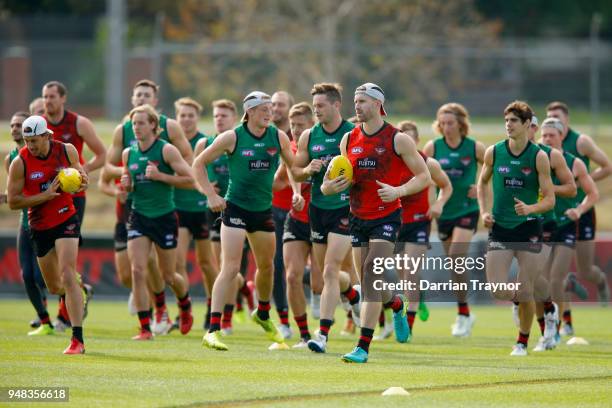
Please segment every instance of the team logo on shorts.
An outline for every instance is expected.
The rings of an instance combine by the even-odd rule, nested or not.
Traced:
[[[358,146],[351,148],[351,153],[354,154],[359,154],[363,152],[363,148],[359,146]]]
[[[531,236],[529,239],[530,242],[533,243],[537,243],[539,240],[539,236]]]
[[[275,155],[278,151],[279,150],[275,147],[271,147],[266,150],[269,155],[271,156]]]
[[[254,150],[246,149],[244,149],[241,151],[241,155],[245,157],[253,157],[255,154]]]
[[[245,222],[240,218],[236,217],[230,217],[229,220],[230,223],[235,225],[246,226]]]
[[[464,157],[460,159],[461,163],[465,166],[468,166],[471,162],[471,157]]]
[[[521,170],[521,172],[527,176],[530,174],[531,174],[532,170],[531,168],[527,167],[523,167]]]
[[[71,224],[67,226],[66,225],[66,230],[69,231],[71,231],[75,229],[76,228],[76,224]]]
[[[325,146],[323,145],[318,144],[313,146],[312,149],[313,152],[320,152],[325,150]]]
[[[31,173],[30,178],[32,180],[42,179],[44,177],[44,173],[39,171],[38,171]]]
[[[386,152],[386,148],[382,147],[378,147],[376,148],[375,149],[376,153],[380,155],[381,154],[385,153]]]
[[[463,219],[462,217],[459,223],[459,224],[463,226],[469,226],[471,222],[471,221],[470,217],[464,217]]]
[[[349,222],[348,218],[342,218],[341,217],[340,222],[343,226],[347,226],[349,223]]]
[[[388,225],[384,225],[383,228],[386,231],[392,232],[394,230],[393,226],[386,224]]]

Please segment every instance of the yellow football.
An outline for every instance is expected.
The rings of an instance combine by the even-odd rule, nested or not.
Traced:
[[[340,176],[344,176],[349,182],[352,181],[353,175],[353,169],[351,163],[347,157],[342,155],[338,155],[331,160],[329,164],[329,179],[332,180]]]
[[[81,184],[81,176],[77,169],[71,168],[65,168],[60,171],[58,176],[60,184],[60,188],[65,192],[70,193],[74,193],[80,188]]]

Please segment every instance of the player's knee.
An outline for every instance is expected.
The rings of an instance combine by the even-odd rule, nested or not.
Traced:
[[[59,281],[50,281],[46,283],[48,291],[52,294],[54,295],[58,295],[63,293],[63,284]]]
[[[497,291],[492,291],[492,296],[497,300],[510,301],[514,299],[514,292],[509,291],[505,290],[495,290]]]
[[[131,269],[131,275],[132,280],[135,284],[138,283],[138,284],[146,282],[146,278],[147,270],[146,266],[141,264],[132,264]]]
[[[301,288],[302,286],[302,276],[291,269],[287,269],[287,284],[289,287],[296,288]]]
[[[338,268],[334,265],[327,265],[324,267],[323,276],[323,280],[324,282],[337,281],[339,280],[339,272]]]

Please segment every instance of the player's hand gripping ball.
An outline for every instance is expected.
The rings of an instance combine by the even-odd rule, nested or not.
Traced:
[[[347,157],[342,155],[338,155],[331,160],[329,164],[329,172],[328,176],[329,180],[333,180],[340,176],[344,176],[349,182],[352,181],[353,175],[353,169],[351,163]]]
[[[64,168],[59,172],[58,176],[60,184],[60,188],[65,192],[69,193],[73,193],[80,189],[81,183],[81,176],[78,170],[71,168]]]

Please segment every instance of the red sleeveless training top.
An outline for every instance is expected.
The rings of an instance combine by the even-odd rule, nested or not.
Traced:
[[[24,164],[24,185],[23,192],[24,196],[30,196],[38,194],[46,190],[61,169],[65,168],[70,166],[65,144],[51,140],[49,154],[44,158],[37,157],[31,154],[27,147],[24,147],[18,152]],[[62,191],[58,189],[60,195],[46,202],[34,207],[29,208],[28,217],[31,228],[35,230],[44,230],[49,229],[61,224],[71,217],[76,212],[71,194]]]
[[[429,187],[428,187],[419,192],[411,195],[405,196],[401,198],[402,212],[402,224],[406,224],[423,221],[428,221],[431,219],[427,214],[429,210]],[[415,175],[406,167],[404,177],[402,184],[406,183]],[[423,152],[419,151],[418,152],[426,163],[427,157]]]
[[[396,153],[394,143],[395,135],[399,132],[396,128],[385,122],[382,128],[373,135],[367,135],[363,130],[363,125],[355,128],[349,133],[346,151],[353,168],[353,182],[350,192],[350,208],[352,213],[359,218],[366,219],[377,219],[385,217],[400,208],[400,199],[385,203],[379,197],[377,191],[380,187],[376,181],[395,186],[401,185],[406,165],[400,156]]]
[[[77,123],[78,115],[71,111],[65,110],[62,120],[56,124],[52,123],[46,116],[44,116],[47,122],[48,128],[53,131],[53,139],[63,143],[69,143],[75,146],[79,157],[79,161],[81,165],[85,163],[85,161],[82,155],[83,146],[84,142],[82,137],[78,134],[77,127]],[[85,191],[73,194],[74,197],[85,197]]]

